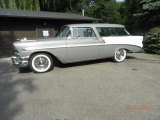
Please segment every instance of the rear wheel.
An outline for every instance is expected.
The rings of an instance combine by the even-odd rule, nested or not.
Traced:
[[[37,54],[33,54],[35,55],[31,56],[29,63],[29,65],[33,72],[40,73],[48,72],[48,71],[52,70],[54,66],[53,65],[53,61],[51,56],[47,54],[43,53],[39,53]]]
[[[122,49],[117,49],[114,54],[113,60],[116,62],[123,62],[125,59],[127,54],[125,49],[121,48]]]

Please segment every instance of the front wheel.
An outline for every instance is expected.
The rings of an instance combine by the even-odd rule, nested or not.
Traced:
[[[116,62],[123,62],[125,59],[127,55],[126,50],[122,48],[121,49],[117,49],[114,54],[113,60]]]
[[[42,73],[50,71],[52,68],[53,70],[53,61],[50,55],[43,53],[38,53],[40,54],[35,54],[32,56],[31,57],[29,63],[29,65],[33,72],[40,73]]]

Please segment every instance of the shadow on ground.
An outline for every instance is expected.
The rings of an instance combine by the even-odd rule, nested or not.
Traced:
[[[158,63],[159,65],[160,61],[160,60],[151,58],[147,57],[149,58],[140,58],[132,56],[127,56],[126,59],[127,59],[131,60],[129,59],[137,60],[149,63]]]
[[[111,62],[115,63],[112,58],[106,58],[106,59],[92,60],[91,61],[79,62],[66,64],[59,63],[61,62],[56,63],[56,66],[62,68],[74,67],[79,66],[89,65],[102,63]],[[127,56],[126,59],[139,59],[133,56]]]
[[[126,59],[136,59],[136,57],[132,56],[127,56]]]
[[[61,68],[75,67],[80,66],[90,65],[95,64],[103,63],[108,62],[112,62],[112,59],[101,59],[99,60],[95,60],[80,62],[71,63],[67,64],[63,64],[59,62],[58,63],[57,62],[55,66]]]
[[[12,68],[11,64],[6,62],[2,62],[4,63],[0,63],[0,120],[12,120],[19,114],[23,112],[23,107],[25,106],[21,103],[20,103],[18,98],[19,94],[25,91],[25,92],[29,92],[32,93],[36,88],[34,84],[33,83],[33,79],[31,78],[25,79],[24,80],[22,76],[18,75],[17,74],[15,78],[14,75],[19,73],[17,73],[17,69]],[[19,89],[20,88],[22,89]]]

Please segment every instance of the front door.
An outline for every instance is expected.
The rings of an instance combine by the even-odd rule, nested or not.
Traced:
[[[72,38],[67,40],[67,62],[76,62],[80,61],[91,60],[99,58],[100,54],[100,44],[104,42],[103,41],[99,41],[96,36],[92,28],[86,27],[75,27],[77,28],[73,28],[73,36]]]

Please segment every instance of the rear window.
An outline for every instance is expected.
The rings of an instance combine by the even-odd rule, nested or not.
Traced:
[[[125,28],[114,28],[102,27],[98,27],[96,28],[100,36],[104,37],[107,36],[128,36],[129,35],[127,31],[126,32]]]

